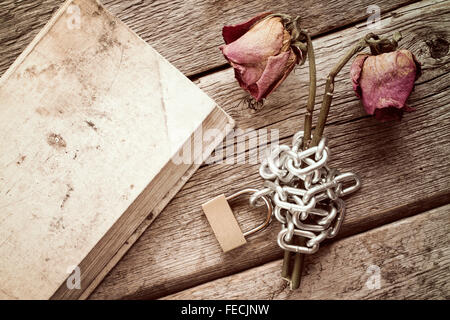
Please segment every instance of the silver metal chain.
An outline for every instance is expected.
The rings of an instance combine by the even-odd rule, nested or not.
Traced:
[[[330,156],[327,140],[324,136],[318,145],[301,151],[303,131],[299,131],[293,137],[292,146],[282,145],[276,147],[258,169],[261,176],[265,180],[264,189],[255,192],[250,198],[250,204],[256,206],[262,197],[271,197],[273,204],[275,218],[282,224],[282,228],[278,235],[278,245],[285,250],[307,254],[316,253],[322,241],[328,238],[333,238],[338,233],[345,216],[345,202],[340,198],[358,190],[361,185],[359,177],[351,172],[341,173],[335,169],[331,169],[327,166]],[[306,245],[290,244],[294,236],[307,238]]]

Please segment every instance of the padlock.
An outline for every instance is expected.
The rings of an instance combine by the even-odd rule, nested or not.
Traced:
[[[229,196],[225,196],[224,194],[218,196],[202,205],[202,208],[213,231],[223,251],[226,252],[246,244],[246,237],[251,235],[265,228],[270,224],[272,216],[272,205],[269,199],[264,196],[259,197],[261,198],[266,206],[267,210],[267,215],[265,221],[260,225],[248,231],[244,232],[241,229],[233,213],[228,201],[232,200],[243,194],[252,193],[252,194],[258,191],[257,189],[248,188],[235,193]]]

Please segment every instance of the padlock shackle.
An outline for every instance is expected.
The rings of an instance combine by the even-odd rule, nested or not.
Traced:
[[[267,197],[263,196],[259,197],[264,201],[265,204],[267,209],[267,213],[265,221],[260,225],[250,230],[243,233],[244,237],[246,237],[251,235],[266,228],[270,223],[272,219],[272,216],[273,210],[271,202]],[[247,194],[253,194],[260,190],[251,188],[247,188],[242,190],[241,190],[229,196],[225,196],[227,201],[231,201],[242,195]]]

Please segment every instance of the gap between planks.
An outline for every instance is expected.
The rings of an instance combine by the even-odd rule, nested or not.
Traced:
[[[412,105],[418,107],[416,112],[406,115],[404,123],[383,125],[369,118],[354,120],[363,114],[355,105],[356,100],[348,88],[348,80],[344,69],[344,74],[337,83],[335,104],[329,119],[341,119],[343,113],[351,123],[340,123],[327,129],[333,153],[341,156],[334,158],[333,165],[342,169],[351,169],[364,174],[363,193],[349,199],[349,212],[340,236],[364,229],[364,225],[374,225],[411,214],[407,207],[412,206],[413,212],[420,212],[436,205],[444,204],[449,194],[446,166],[439,159],[448,155],[448,132],[449,120],[444,111],[448,102],[448,55],[432,58],[429,54],[427,41],[436,35],[448,40],[448,31],[442,27],[442,21],[449,18],[449,9],[443,2],[427,1],[400,9],[392,15],[397,18],[388,17],[390,24],[385,33],[398,26],[410,30],[400,45],[418,54],[426,69],[410,100]],[[278,257],[280,252],[271,241],[278,231],[273,228],[251,239],[249,246],[223,258],[199,209],[201,204],[217,193],[228,193],[231,187],[238,189],[246,184],[261,184],[254,165],[233,167],[221,166],[207,166],[198,171],[150,228],[103,282],[91,298],[153,298],[175,292],[186,287],[240,271]],[[254,116],[235,109],[227,97],[241,94],[228,70],[219,76],[202,78],[199,85],[229,111],[233,112],[239,126],[249,127],[253,124],[267,128],[266,117],[280,119],[282,137],[291,135],[293,126],[299,119],[285,120],[298,116],[298,97],[304,84],[298,84],[298,75],[290,76],[266,107]],[[336,42],[336,35],[332,35],[317,40],[323,56],[335,51],[332,44]],[[349,37],[357,31],[353,28],[340,32],[339,40],[342,45],[346,45]],[[249,227],[256,215],[244,210],[246,216],[240,217],[243,228]],[[414,159],[407,172],[400,167],[406,156]],[[213,194],[207,195],[203,189],[217,186]],[[195,247],[188,247],[176,238],[183,238]],[[252,174],[242,179],[243,170],[251,170]],[[282,110],[277,109],[275,102],[288,105]],[[158,266],[160,260],[166,263],[163,271]],[[331,53],[330,64],[338,56]],[[429,137],[442,137],[443,143]],[[426,21],[426,25],[418,19],[419,15]],[[160,244],[157,249],[151,244],[155,242]]]
[[[188,208],[187,213],[180,215],[179,220],[185,220],[189,228],[184,232],[182,226],[177,227],[172,231],[173,227],[167,225],[169,217],[174,219],[172,214],[159,223],[157,230],[161,229],[166,235],[155,234],[155,230],[148,235],[148,240],[144,239],[132,255],[139,255],[149,260],[150,266],[155,259],[167,262],[166,271],[169,275],[173,272],[177,275],[173,263],[177,264],[175,258],[183,256],[188,258],[183,264],[187,270],[191,269],[189,260],[194,256],[186,251],[182,256],[182,251],[188,250],[187,246],[175,240],[175,236],[188,242],[200,246],[193,251],[201,256],[194,258],[201,262],[207,257],[217,264],[215,268],[222,271],[210,274],[206,277],[202,277],[198,274],[190,275],[198,281],[213,279],[235,271],[240,271],[259,263],[269,261],[280,257],[280,251],[273,242],[278,229],[273,225],[264,233],[251,238],[247,248],[233,253],[224,261],[220,252],[216,252],[216,243],[207,225],[198,226],[200,217],[193,218],[194,213]],[[418,213],[431,208],[436,205],[445,204],[448,200],[449,194],[448,189],[444,189],[440,192],[434,192],[424,198],[419,197],[420,192],[425,194],[432,189],[442,189],[444,185],[448,183],[448,178],[440,188],[436,183],[423,189],[418,193],[407,189],[404,193],[409,193],[417,197],[416,201],[406,201],[400,206],[399,201],[410,198],[401,195],[401,193],[389,192],[384,200],[379,195],[385,192],[382,185],[387,183],[385,176],[381,181],[369,180],[365,179],[364,187],[368,193],[354,195],[358,198],[349,198],[349,213],[339,237],[368,229],[399,218]],[[172,254],[163,258],[158,254],[159,250],[152,250],[148,254],[152,242],[150,240],[157,241],[165,252],[172,252]],[[241,225],[245,228],[253,223],[249,217],[255,218],[255,215],[249,214],[247,219],[243,221],[241,215]],[[178,212],[184,209],[182,205],[172,204],[168,212]],[[230,269],[226,267],[226,260],[230,260],[238,262],[235,267]],[[122,262],[126,265],[133,266],[140,265],[145,266],[144,262],[137,263],[132,261]],[[416,157],[418,165],[422,165],[429,159],[423,159]],[[137,271],[136,275],[141,275],[144,281],[152,279]],[[159,292],[175,291],[177,287],[173,286]],[[152,293],[152,298],[156,298],[155,287],[149,287]],[[252,263],[245,262],[245,256],[249,256],[253,259]],[[166,279],[166,281],[180,281],[178,277]],[[393,188],[401,188],[402,184],[396,183]],[[142,256],[139,247],[144,249],[146,253]],[[201,200],[195,200],[194,207],[198,205]],[[399,199],[392,204],[390,203],[394,197]],[[194,192],[194,198],[203,196]],[[418,182],[409,181],[414,187]],[[122,264],[117,267],[125,271]],[[145,297],[149,292],[144,291],[145,295],[137,297]],[[189,230],[196,230],[193,236]],[[148,268],[160,274],[155,268]],[[205,273],[210,272],[206,266]],[[238,206],[237,211],[243,209]],[[201,251],[202,247],[208,251]],[[170,240],[166,236],[171,235]],[[100,292],[97,291],[97,299]],[[131,276],[134,271],[130,270]],[[114,284],[109,281],[109,285]],[[186,281],[185,285],[190,284]],[[133,296],[128,298],[137,298]],[[243,264],[240,259],[244,260]]]
[[[316,254],[307,256],[305,272],[300,289],[292,291],[288,288],[287,283],[279,277],[281,260],[274,261],[167,296],[161,299],[450,299],[449,271],[450,267],[450,222],[448,218],[450,204],[373,229],[369,231],[348,237],[324,246]]]
[[[223,25],[239,23],[248,20],[259,12],[270,10],[300,16],[303,27],[307,29],[314,35],[325,34],[331,31],[346,27],[357,21],[365,20],[370,15],[365,11],[374,2],[370,0],[355,0],[347,1],[345,6],[337,2],[313,1],[303,1],[289,0],[281,2],[276,0],[262,2],[258,0],[242,1],[237,0],[227,1],[199,0],[195,2],[180,0],[154,2],[113,0],[102,0],[105,7],[122,20],[166,58],[188,76],[201,75],[211,69],[224,65],[224,59],[217,47],[222,44],[221,29]],[[19,6],[12,0],[3,0],[0,5],[2,29],[0,31],[0,74],[6,69],[44,25],[63,0],[22,1]],[[382,13],[388,12],[417,0],[378,0]],[[183,48],[182,52],[187,54],[180,54],[179,48]]]
[[[295,81],[297,81],[296,79]],[[195,179],[195,178],[194,177],[194,179]]]

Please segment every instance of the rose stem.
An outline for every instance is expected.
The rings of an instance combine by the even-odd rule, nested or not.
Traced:
[[[377,54],[379,53],[392,51],[397,48],[397,43],[402,37],[401,32],[395,32],[392,39],[384,38],[380,39],[376,34],[370,33],[366,35],[358,41],[337,64],[328,75],[320,113],[318,123],[314,131],[314,134],[311,146],[314,146],[318,144],[322,136],[332,100],[334,88],[334,78],[354,55],[369,46],[372,52]],[[379,51],[383,49],[377,46],[386,46],[385,51]]]
[[[327,78],[326,85],[319,117],[318,123],[314,131],[314,134],[312,142],[312,147],[318,144],[322,136],[327,118],[332,100],[334,88],[334,81],[335,77],[341,70],[350,59],[357,53],[364,49],[367,45],[367,41],[375,36],[374,34],[370,33],[363,38],[359,40],[357,44],[352,47],[347,53],[336,65],[329,74]]]
[[[309,67],[309,93],[304,122],[304,135],[302,145],[303,149],[306,148],[311,138],[312,118],[315,103],[316,87],[316,69],[314,49],[310,35],[305,30],[300,32],[305,35],[307,42],[307,52]],[[291,256],[291,251],[285,251],[282,270],[282,277],[290,280],[291,289],[295,289],[299,288],[301,275],[303,268],[304,255],[299,253],[295,253],[294,266],[290,279],[288,278]],[[304,239],[302,239],[296,243],[304,246]]]
[[[319,142],[322,136],[332,100],[334,88],[334,81],[335,77],[345,65],[354,55],[370,45],[371,49],[378,43],[382,43],[387,41],[387,39],[381,39],[373,33],[369,33],[364,37],[355,45],[348,52],[337,64],[328,75],[317,127],[315,129],[314,136],[310,146],[316,146]],[[314,52],[310,36],[306,33],[308,44],[308,49],[310,81],[310,88],[307,109],[305,116],[304,131],[303,148],[309,147],[308,143],[311,135],[312,120],[312,116],[314,108],[316,85],[316,72]],[[296,289],[300,286],[301,276],[304,264],[304,255],[300,253],[296,253],[294,263],[294,267],[290,278],[291,284],[291,289]],[[283,272],[286,276],[289,269],[290,256],[290,252],[286,251],[283,263]],[[401,38],[401,33],[395,33],[390,44],[393,45],[395,50],[397,43]],[[300,245],[304,246],[307,239],[301,238],[296,242]]]
[[[303,32],[307,40],[308,52],[309,74],[309,81],[310,79],[308,102],[307,102],[304,126],[303,149],[306,149],[309,145],[311,137],[312,119],[315,104],[316,88],[316,69],[314,49],[310,35],[306,32]],[[305,255],[300,253],[296,253],[294,260],[294,267],[292,271],[291,282],[291,289],[294,290],[299,288],[304,265],[304,259]],[[306,243],[306,238],[301,238],[297,240],[297,244],[303,247]]]
[[[309,93],[304,122],[304,130],[303,145],[303,149],[307,148],[311,138],[312,118],[315,103],[316,87],[316,69],[314,49],[310,35],[305,31],[301,32],[306,36],[307,42],[307,51],[309,67]]]
[[[282,271],[281,275],[283,279],[285,279],[290,282],[291,280],[289,276],[289,271],[291,255],[291,252],[287,250],[285,250],[284,253],[283,263],[282,267]]]
[[[319,142],[322,136],[332,99],[332,94],[334,90],[334,78],[351,58],[357,53],[364,49],[367,45],[367,40],[375,36],[372,34],[368,34],[357,43],[337,64],[328,75],[322,105],[320,112],[318,124],[315,130],[311,146],[316,146]],[[314,107],[316,88],[316,73],[314,52],[310,36],[306,34],[308,42],[308,52],[310,71],[310,89],[307,107],[307,112],[305,116],[304,132],[303,147],[306,148],[311,137],[312,117]],[[291,277],[291,289],[296,290],[300,285],[302,272],[304,265],[304,254],[296,253],[294,261],[294,266]],[[298,240],[298,244],[304,246],[306,242],[306,239],[302,238]],[[283,265],[283,271],[288,268]],[[285,261],[291,261],[287,259],[285,254]]]
[[[335,77],[348,61],[357,53],[366,47],[366,40],[362,38],[355,46],[350,49],[347,53],[336,65],[329,74],[327,78],[322,104],[319,116],[318,124],[316,126],[312,142],[313,146],[318,144],[322,136],[327,118],[332,100],[334,89],[334,81]]]
[[[301,278],[303,270],[304,264],[304,259],[305,255],[301,253],[296,253],[294,259],[294,266],[292,272],[290,290],[294,290],[299,288],[301,282]],[[296,240],[297,244],[297,245],[304,246],[305,246],[306,242],[306,238],[300,238]]]

